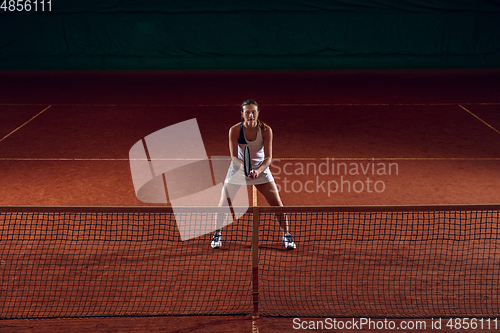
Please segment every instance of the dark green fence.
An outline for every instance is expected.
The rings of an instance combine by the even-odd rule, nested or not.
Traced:
[[[146,1],[50,0],[50,8],[46,0],[42,11],[41,0],[0,0],[3,5],[0,11],[0,68],[8,69],[29,68],[72,69],[293,69],[364,68],[407,68],[464,67],[483,68],[500,67],[500,1],[463,1],[384,0],[328,1],[324,0],[256,1],[244,5],[217,1]]]

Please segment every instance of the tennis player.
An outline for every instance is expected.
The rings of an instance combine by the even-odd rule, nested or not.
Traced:
[[[259,116],[260,111],[256,101],[250,99],[243,102],[241,106],[241,113],[242,121],[231,127],[229,131],[229,148],[231,161],[222,191],[219,206],[226,206],[231,204],[227,198],[234,198],[237,192],[242,185],[254,185],[257,189],[266,199],[270,206],[283,206],[276,184],[269,168],[272,161],[272,149],[273,133],[271,127],[260,121]],[[296,246],[290,233],[288,220],[285,213],[277,214],[278,221],[283,234],[282,243],[286,249],[295,249]],[[223,217],[219,215],[216,219],[216,231],[213,236],[211,244],[211,248],[218,248],[222,246],[222,238],[221,229]],[[252,170],[247,178],[244,173],[243,154],[245,145],[249,148]]]

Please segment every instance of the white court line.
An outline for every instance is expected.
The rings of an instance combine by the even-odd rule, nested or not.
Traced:
[[[253,207],[257,207],[258,206],[257,197],[257,190],[255,186],[252,186],[252,199]]]
[[[50,105],[37,114],[20,126],[5,136],[1,139],[0,138],[0,142],[4,141],[7,138],[26,125],[41,114],[51,107],[53,105]],[[45,103],[44,105],[46,105]]]
[[[470,103],[301,103],[293,104],[295,103],[285,104],[260,104],[260,106],[271,107],[275,106],[279,107],[283,107],[296,106],[294,107],[307,106],[445,106],[468,105],[500,105],[500,102],[474,102]],[[88,107],[240,107],[240,104],[63,104],[52,103],[51,106],[65,106]],[[0,106],[40,106],[47,105],[47,103],[35,103],[31,104],[27,103],[0,103]]]
[[[252,316],[252,333],[259,333],[259,330],[258,325],[256,319],[256,317],[254,316]]]
[[[460,107],[464,110],[487,126],[492,129],[499,134],[500,134],[500,131],[495,128],[479,117],[466,108],[461,105],[458,106]]]
[[[429,157],[385,157],[377,158],[355,157],[344,158],[328,157],[322,158],[274,158],[274,160],[279,161],[315,161],[319,160],[338,161],[393,161],[439,161],[477,161],[500,160],[500,157],[475,158],[471,158],[463,157],[465,158],[442,157],[435,157],[437,158]]]
[[[440,157],[435,158],[431,157],[386,157],[376,158],[356,157],[342,158],[330,157],[318,158],[308,157],[302,158],[298,157],[296,158],[274,158],[275,161],[333,161],[408,161],[499,161],[500,157],[470,158],[465,157],[461,158],[445,157],[440,158]],[[32,158],[0,157],[0,161],[132,161],[150,161],[147,159],[110,158]],[[151,161],[189,160],[196,161],[200,161],[200,159],[175,159],[151,159]],[[228,159],[210,159],[213,160],[230,160]]]

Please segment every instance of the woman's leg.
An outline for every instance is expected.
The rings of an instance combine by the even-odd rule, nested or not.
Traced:
[[[215,228],[216,230],[212,238],[211,247],[215,249],[222,247],[222,235],[220,231],[229,217],[229,213],[215,213]],[[230,184],[225,182],[222,189],[219,203],[219,207],[223,207],[232,206],[231,198],[235,198],[236,194],[240,187],[239,185]]]
[[[283,206],[277,187],[274,181],[267,183],[263,184],[255,185],[258,191],[263,194],[267,201],[270,206]],[[277,213],[276,216],[278,220],[281,230],[285,233],[289,233],[289,226],[288,219],[286,213]]]
[[[222,189],[220,198],[219,203],[219,207],[231,206],[232,205],[231,198],[235,198],[236,194],[238,191],[240,187],[240,185],[231,184],[229,183],[225,183]],[[225,214],[216,214],[216,230],[217,230],[221,229],[224,225],[224,221],[228,219],[228,214],[224,213]]]

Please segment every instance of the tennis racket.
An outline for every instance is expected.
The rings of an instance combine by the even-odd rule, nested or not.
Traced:
[[[245,146],[244,151],[244,158],[243,163],[244,161],[244,172],[246,177],[250,177],[249,176],[251,173],[252,169],[250,155],[248,146]]]

